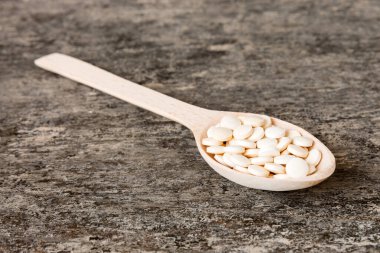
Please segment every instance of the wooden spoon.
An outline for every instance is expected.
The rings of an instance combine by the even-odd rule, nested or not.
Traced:
[[[53,53],[35,60],[35,64],[40,67],[96,89],[123,100],[168,118],[182,124],[188,128],[193,132],[199,151],[206,162],[218,173],[224,177],[238,184],[248,187],[258,189],[274,191],[285,191],[301,189],[313,186],[321,182],[330,176],[335,171],[335,158],[329,149],[315,137],[306,131],[299,127],[284,121],[275,118],[271,118],[274,125],[287,129],[294,129],[299,131],[303,135],[314,140],[314,146],[320,150],[322,154],[322,158],[317,168],[317,172],[310,176],[300,179],[276,179],[259,177],[239,172],[223,165],[217,162],[205,152],[205,148],[201,143],[202,138],[206,136],[207,129],[211,126],[216,124],[223,116],[229,114],[238,116],[241,115],[259,115],[250,113],[230,112],[209,110],[191,105],[132,82],[122,78],[90,64],[69,56],[57,53]]]

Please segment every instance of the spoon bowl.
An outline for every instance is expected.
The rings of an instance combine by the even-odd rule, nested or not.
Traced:
[[[206,162],[218,173],[229,180],[244,186],[257,189],[275,191],[287,191],[301,189],[313,186],[321,182],[330,176],[335,171],[335,158],[329,149],[321,142],[311,134],[299,127],[292,124],[275,118],[271,118],[273,124],[287,130],[294,129],[300,132],[304,136],[311,138],[314,142],[314,147],[318,148],[322,154],[322,158],[315,173],[311,175],[301,179],[288,178],[284,179],[279,179],[259,177],[237,171],[227,167],[217,162],[206,152],[205,147],[201,144],[201,140],[206,137],[206,133],[209,127],[216,124],[225,115],[246,116],[250,115],[263,116],[258,114],[209,110],[185,103],[176,99],[129,81],[81,60],[66,55],[54,53],[35,60],[35,64],[44,69],[68,78],[143,108],[178,122],[192,130],[199,151]]]
[[[262,177],[258,177],[253,175],[240,172],[232,169],[219,163],[206,152],[206,147],[201,144],[201,140],[207,136],[206,133],[208,128],[216,124],[224,115],[245,116],[259,116],[263,117],[264,115],[250,113],[232,112],[219,112],[220,116],[209,121],[207,125],[203,131],[194,132],[194,136],[199,150],[203,158],[217,173],[231,181],[246,187],[263,190],[276,191],[288,191],[301,189],[310,187],[320,183],[332,175],[335,169],[335,159],[332,153],[322,142],[305,130],[297,126],[285,121],[271,117],[272,123],[286,130],[296,130],[304,136],[313,140],[313,146],[321,151],[322,154],[322,158],[317,167],[317,171],[313,174],[304,178],[299,179],[294,178],[278,179]]]

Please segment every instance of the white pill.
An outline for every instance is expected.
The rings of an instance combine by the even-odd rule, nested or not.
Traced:
[[[248,168],[248,172],[253,175],[261,177],[268,177],[270,173],[270,172],[261,166],[257,165],[249,165]]]
[[[256,143],[254,141],[246,140],[241,140],[234,139],[230,140],[228,144],[231,145],[236,146],[234,145],[238,146],[241,146],[245,148],[256,148]]]
[[[296,146],[307,147],[311,147],[313,144],[313,140],[303,136],[297,136],[293,138],[293,144],[298,145]]]
[[[236,117],[235,116],[227,115],[222,118],[220,123],[221,127],[223,127],[228,128],[233,130],[234,129],[241,125],[241,121]]]
[[[245,153],[243,154],[247,157],[257,157],[259,153],[259,149],[247,149]]]
[[[232,137],[232,130],[227,128],[221,127],[211,127],[208,131],[207,133],[208,137],[214,138],[215,139],[219,141],[227,141],[231,139]]]
[[[273,157],[278,156],[280,155],[280,151],[275,147],[271,146],[267,147],[266,147],[259,149],[259,154],[257,155],[264,157]]]
[[[255,127],[259,127],[263,125],[265,122],[263,118],[258,116],[239,116],[239,117],[243,123],[243,124],[248,125]]]
[[[285,170],[284,166],[278,164],[272,163],[265,163],[264,168],[271,172],[275,174],[285,174]]]
[[[240,154],[245,152],[245,149],[243,147],[239,146],[228,146],[224,147],[224,152],[227,153],[236,154]]]
[[[264,123],[263,128],[267,128],[271,126],[272,125],[272,121],[270,117],[269,116],[265,116],[265,115],[261,117],[264,119]]]
[[[267,163],[272,163],[273,161],[273,157],[255,157],[250,159],[251,164],[256,165],[265,165]]]
[[[277,146],[276,146],[280,151],[284,151],[290,143],[291,143],[292,139],[288,137],[281,137],[278,142]]]
[[[265,134],[265,133],[264,129],[261,127],[255,127],[252,134],[248,139],[249,140],[253,141],[257,141],[263,138]]]
[[[217,127],[215,126],[211,127],[207,130],[207,137],[210,137],[211,139],[211,134],[213,130],[214,127]]]
[[[288,137],[292,139],[295,137],[300,136],[302,135],[296,130],[289,130],[287,136]]]
[[[284,165],[286,165],[291,158],[296,157],[292,155],[282,155],[274,157],[274,163]]]
[[[311,175],[317,171],[316,167],[311,165],[309,165],[309,170],[308,175]]]
[[[246,167],[238,166],[240,165],[235,165],[234,168],[236,170],[243,173],[247,173],[248,175],[249,172],[247,168]]]
[[[279,180],[284,179],[288,179],[289,177],[285,174],[277,174],[273,175],[273,178],[276,179],[281,179]]]
[[[302,178],[307,176],[309,171],[309,166],[305,160],[297,157],[290,159],[286,166],[286,173],[289,177],[296,178]]]
[[[239,139],[243,139],[247,138],[252,135],[253,130],[251,126],[249,125],[241,125],[233,130],[233,134],[234,138]]]
[[[202,144],[206,146],[219,146],[223,144],[223,142],[216,140],[212,138],[208,137],[209,138],[203,138],[202,140]]]
[[[280,155],[289,155],[290,154],[288,150],[286,149],[280,153],[282,154]]]
[[[230,166],[224,162],[223,157],[222,155],[215,155],[214,158],[216,161],[225,166]]]
[[[306,160],[308,163],[309,164],[313,166],[317,166],[321,159],[321,152],[317,149],[311,149],[313,150],[309,151],[309,155],[307,156]]]
[[[215,154],[221,154],[225,153],[224,150],[225,147],[221,146],[210,146],[206,148],[206,152],[208,153]]]
[[[272,139],[284,137],[285,135],[285,129],[276,126],[272,126],[265,129],[265,136],[268,138],[272,138]]]
[[[308,154],[308,150],[302,147],[292,144],[290,144],[287,148],[288,152],[294,155],[302,158],[306,158]]]
[[[276,139],[264,138],[259,140],[258,139],[257,144],[256,142],[258,148],[275,147],[276,147],[277,143],[277,140]]]
[[[223,156],[223,161],[230,167],[234,167],[235,165],[230,159],[231,154],[225,153]]]
[[[249,166],[251,162],[249,161],[251,160],[246,157],[242,155],[238,154],[231,154],[230,158],[229,156],[230,161],[236,165],[242,166],[243,167],[247,167]]]

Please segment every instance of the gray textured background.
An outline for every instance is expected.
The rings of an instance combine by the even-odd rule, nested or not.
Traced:
[[[380,138],[380,1],[374,1],[150,1],[9,1],[1,0],[0,8],[0,252],[128,252],[141,251],[260,252],[304,251],[319,252],[380,252],[380,176],[379,160]],[[190,131],[178,124],[96,91],[34,67],[32,59],[56,51],[78,57],[145,86],[193,104],[212,109],[265,113],[304,127],[324,142],[337,157],[337,170],[330,179],[313,188],[292,192],[269,192],[244,188],[230,182],[213,172],[198,154]]]

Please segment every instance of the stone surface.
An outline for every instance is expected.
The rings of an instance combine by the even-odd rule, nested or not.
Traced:
[[[379,26],[380,2],[373,1],[146,1],[11,1],[1,0],[0,8],[0,252],[147,252],[151,251],[248,252],[380,252],[380,169],[379,164],[380,134],[380,59]],[[211,109],[254,112],[272,115],[304,127],[323,141],[336,154],[337,172],[324,183],[309,189],[291,192],[268,192],[245,188],[228,181],[212,171],[198,154],[190,131],[176,123],[81,85],[36,68],[32,63],[35,58],[56,51],[78,57],[140,84],[190,103]]]

